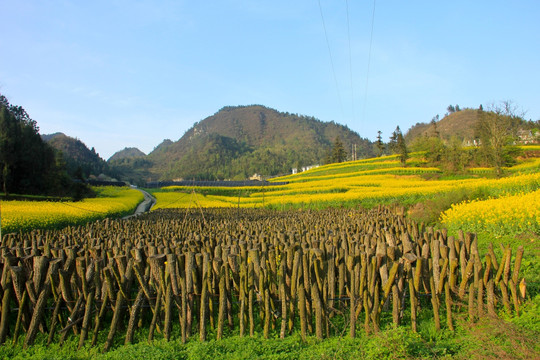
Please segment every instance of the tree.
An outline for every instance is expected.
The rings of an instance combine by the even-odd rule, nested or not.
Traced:
[[[446,150],[446,146],[441,138],[437,136],[429,136],[418,136],[411,142],[410,147],[413,151],[424,152],[424,156],[429,165],[434,166],[438,166]]]
[[[51,193],[65,189],[65,184],[58,181],[63,170],[57,168],[54,150],[44,142],[41,138],[37,124],[21,106],[10,105],[6,98],[0,94],[0,181],[3,192],[7,195],[14,192],[23,193]]]
[[[447,108],[448,113],[453,113],[457,110],[455,108],[451,103]]]
[[[398,133],[402,133],[398,125],[396,128],[396,129],[391,135],[389,139],[388,146],[390,150],[392,153],[396,153],[397,147]]]
[[[342,162],[346,160],[346,152],[339,136],[337,136],[334,143],[332,151],[332,160],[334,163],[338,163]]]
[[[2,189],[6,196],[9,194],[11,186],[13,169],[17,160],[16,147],[16,143],[18,136],[17,125],[15,117],[10,113],[7,107],[3,103],[0,107],[0,161]]]
[[[326,152],[325,155],[324,160],[324,164],[331,164],[333,162],[332,155],[332,149],[329,147]]]
[[[512,159],[509,155],[513,150],[510,146],[512,141],[511,130],[514,123],[521,120],[521,116],[516,114],[516,107],[509,101],[504,101],[499,105],[493,105],[488,108],[488,111],[478,110],[478,121],[476,131],[476,136],[480,139],[482,151],[487,162],[494,167],[497,177],[502,176],[502,168],[510,164]]]
[[[462,148],[462,142],[458,138],[454,136],[450,140],[447,146],[445,146],[442,152],[441,166],[446,172],[454,174],[463,172],[465,169],[465,167],[469,161],[469,153]]]
[[[434,117],[433,117],[430,123],[432,130],[432,136],[436,137],[440,137],[440,133],[437,127],[437,123],[439,120],[439,116],[438,114]]]
[[[382,156],[383,152],[384,152],[385,146],[384,142],[382,140],[382,132],[379,130],[377,133],[376,147],[377,151],[377,155],[378,157]]]
[[[399,154],[399,158],[402,166],[406,166],[406,161],[408,158],[408,151],[406,143],[403,135],[398,125],[395,130],[390,137],[389,146],[391,150],[394,154]]]

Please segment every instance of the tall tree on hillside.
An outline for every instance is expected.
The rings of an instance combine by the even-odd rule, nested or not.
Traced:
[[[0,161],[2,189],[6,196],[8,195],[11,187],[12,179],[12,172],[17,160],[16,149],[16,140],[18,137],[18,129],[15,117],[10,113],[7,107],[2,104],[0,107]]]
[[[509,101],[505,101],[498,105],[493,105],[486,111],[478,110],[478,121],[476,130],[476,134],[481,142],[481,148],[489,164],[495,168],[495,173],[499,178],[502,174],[502,168],[510,164],[513,159],[510,154],[515,151],[510,146],[512,142],[511,130],[513,124],[521,120],[522,117],[516,114],[516,107]]]
[[[402,166],[406,166],[406,161],[408,158],[408,149],[403,135],[398,125],[395,130],[390,137],[389,146],[391,150],[394,154],[398,154]]]
[[[382,156],[383,152],[384,152],[385,146],[384,142],[382,140],[382,132],[379,130],[377,133],[376,147],[377,151],[377,155],[378,157]]]
[[[430,123],[432,131],[432,136],[439,137],[440,137],[440,133],[438,129],[437,124],[439,120],[439,116],[438,114],[434,117],[433,117]]]
[[[324,164],[329,164],[333,163],[332,154],[332,149],[329,147],[326,152],[325,155],[324,160]]]
[[[332,153],[332,159],[334,163],[338,163],[342,162],[346,160],[346,152],[339,136],[337,136],[334,143]]]

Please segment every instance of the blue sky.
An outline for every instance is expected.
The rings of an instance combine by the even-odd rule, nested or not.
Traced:
[[[0,91],[14,104],[23,106],[38,123],[42,133],[62,132],[80,139],[106,159],[125,147],[137,147],[147,154],[165,138],[177,140],[197,121],[213,114],[224,106],[260,104],[282,111],[312,116],[324,121],[337,121],[373,140],[380,129],[387,138],[398,124],[404,131],[417,122],[428,122],[437,114],[443,116],[449,103],[472,108],[509,99],[526,112],[525,119],[540,120],[540,20],[540,1],[403,1],[376,1],[370,57],[369,55],[374,1],[319,0],[327,33],[325,34],[318,0],[129,1],[125,0],[61,1],[0,0]]]

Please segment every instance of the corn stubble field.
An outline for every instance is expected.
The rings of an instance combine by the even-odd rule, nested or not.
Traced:
[[[408,168],[396,168],[392,157],[324,166],[312,171],[279,179],[289,181],[289,185],[250,189],[221,189],[169,188],[153,191],[158,201],[153,211],[129,220],[107,219],[59,229],[4,233],[2,240],[1,283],[0,353],[5,357],[32,356],[39,358],[104,356],[182,358],[214,358],[229,355],[233,358],[340,358],[489,357],[532,358],[540,356],[535,339],[540,334],[538,280],[540,276],[537,260],[540,217],[540,177],[535,159],[521,162],[515,169],[506,169],[511,176],[500,179],[477,177],[426,180],[440,171],[411,164]],[[456,193],[470,195],[444,213],[434,227],[412,219],[402,205],[412,205],[440,195]],[[137,195],[124,189],[122,194],[133,200]]]

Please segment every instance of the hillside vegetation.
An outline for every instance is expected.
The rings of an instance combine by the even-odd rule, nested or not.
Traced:
[[[323,122],[313,117],[280,112],[260,105],[225,107],[214,114],[195,124],[177,141],[166,139],[147,155],[136,148],[126,148],[116,153],[106,162],[79,140],[60,133],[42,136],[46,141],[61,153],[70,176],[75,176],[75,171],[80,168],[84,177],[97,176],[101,174],[141,186],[150,181],[163,180],[244,180],[257,173],[265,178],[291,173],[292,169],[296,169],[335,162],[334,144],[338,139],[342,146],[338,161],[360,159],[394,152],[427,151],[426,158],[430,164],[450,173],[462,172],[466,167],[490,166],[493,159],[486,149],[470,149],[465,152],[461,151],[463,146],[489,141],[482,132],[480,118],[493,115],[497,108],[485,111],[474,109],[453,110],[441,119],[436,118],[430,123],[419,123],[409,129],[404,137],[408,148],[393,143],[398,134],[392,134],[387,144],[380,135],[374,144],[346,127],[332,122]],[[506,145],[518,141],[523,143],[538,142],[538,122],[526,121],[521,117],[511,113],[505,117]],[[520,154],[505,150],[494,159],[502,166],[513,166],[513,158]],[[525,133],[533,134],[525,142],[521,137]],[[406,155],[401,154],[400,160],[406,159]]]
[[[122,150],[117,152],[107,160],[111,162],[116,161],[120,161],[126,159],[128,159],[141,158],[146,156],[146,154],[138,149],[138,148],[131,147],[127,147]]]
[[[64,196],[72,192],[73,185],[66,173],[66,169],[59,154],[40,137],[37,122],[31,118],[24,108],[9,103],[8,99],[0,93],[0,188],[1,196],[6,197],[14,193],[19,194],[60,195]]]
[[[429,123],[418,123],[411,127],[406,133],[405,138],[409,144],[413,143],[416,138],[423,137],[431,137],[435,135],[446,141],[448,141],[454,138],[465,144],[472,144],[474,140],[480,137],[478,126],[481,112],[477,109],[466,108],[460,110],[458,106],[458,110],[448,113],[441,119],[437,116]],[[516,138],[519,130],[538,130],[538,121],[525,121],[522,116],[515,116],[513,120],[509,125],[508,130],[508,134]]]
[[[109,169],[107,163],[97,154],[93,146],[90,150],[81,140],[66,135],[62,133],[56,133],[48,135],[43,135],[42,138],[51,146],[62,154],[63,161],[65,161],[66,168],[69,174],[74,177],[78,171],[82,172],[83,177],[86,178],[91,175],[98,176],[103,173],[108,173]]]
[[[148,162],[131,163],[131,173],[137,172],[147,180],[193,179],[198,180],[237,179],[245,179],[256,173],[266,177],[290,173],[291,169],[318,164],[323,164],[336,138],[340,138],[350,159],[352,147],[356,144],[356,158],[368,157],[373,155],[371,142],[344,126],[331,122],[323,122],[312,117],[280,112],[260,105],[225,107],[213,115],[197,123],[177,141],[166,140],[147,156],[141,158]],[[109,162],[113,168],[121,174],[129,170],[126,165],[122,170],[112,157]]]

